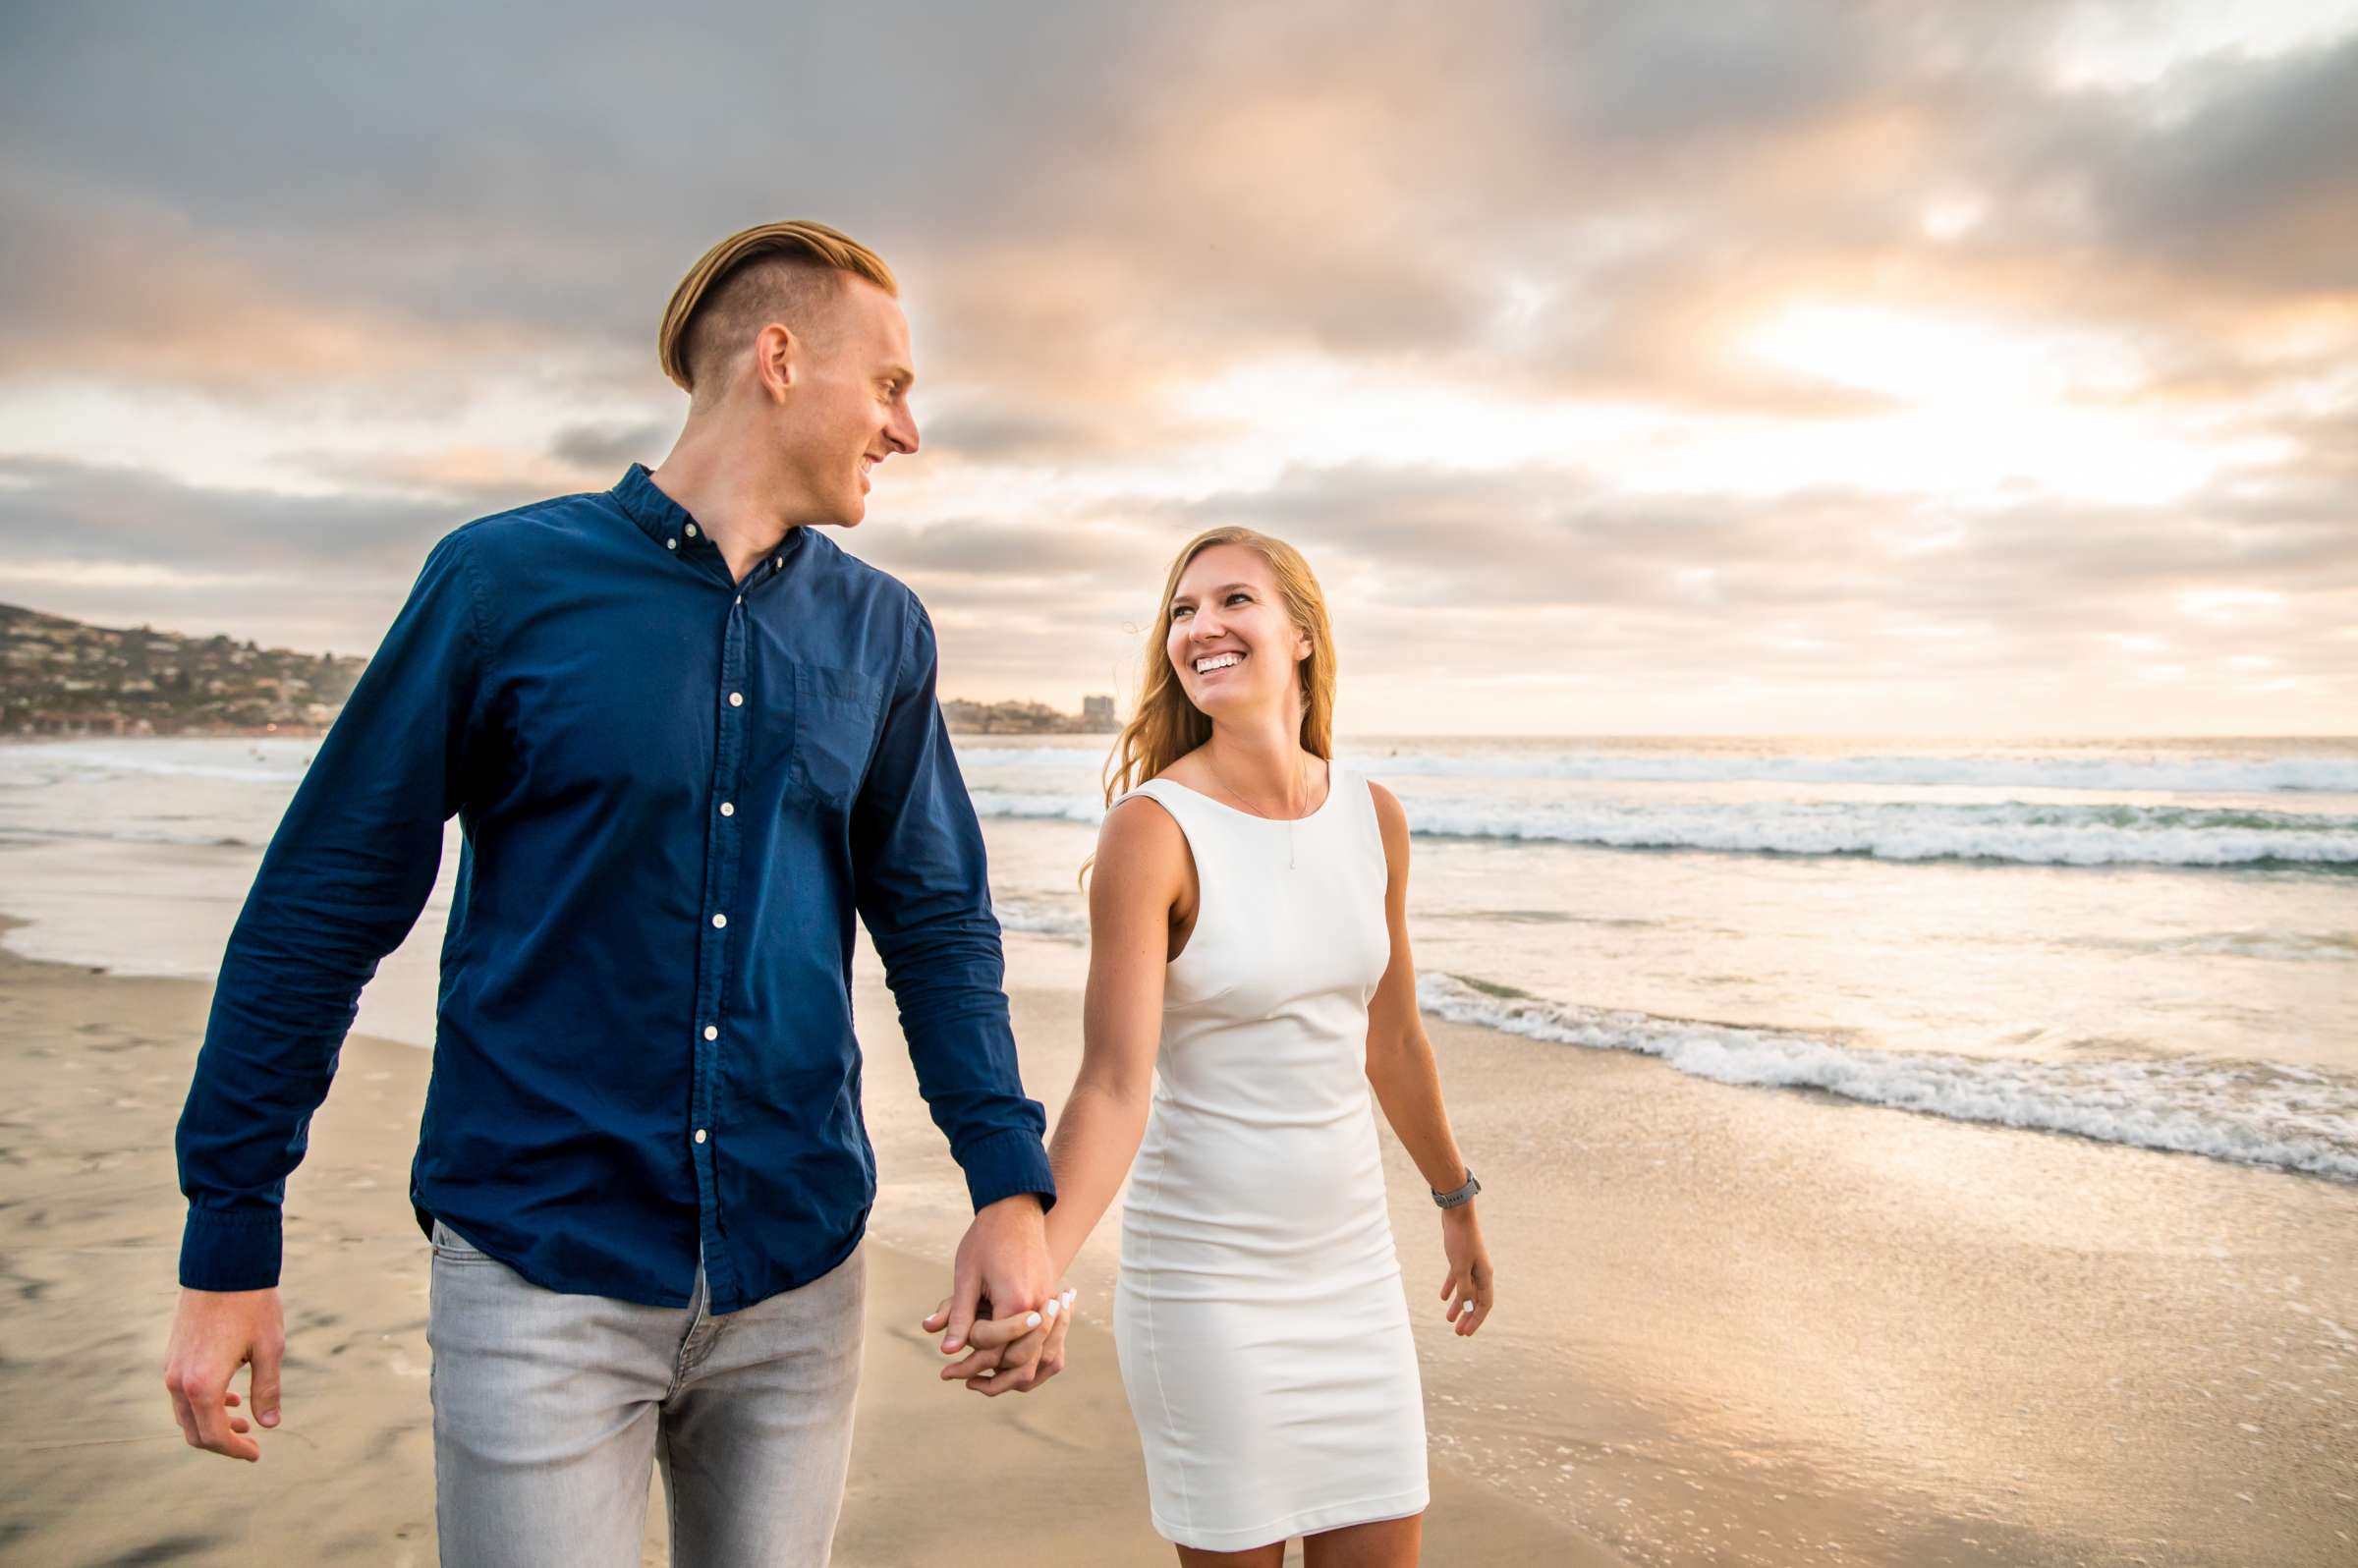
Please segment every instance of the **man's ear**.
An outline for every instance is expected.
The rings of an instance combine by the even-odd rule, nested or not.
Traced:
[[[796,364],[803,345],[784,324],[772,322],[762,327],[757,335],[754,351],[754,370],[764,391],[772,395],[781,395],[793,386],[797,373]]]

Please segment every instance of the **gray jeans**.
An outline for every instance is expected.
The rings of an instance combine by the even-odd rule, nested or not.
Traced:
[[[675,1568],[748,1564],[826,1564],[847,1476],[860,1359],[865,1274],[862,1251],[817,1281],[723,1316],[707,1313],[702,1269],[689,1307],[655,1308],[536,1287],[438,1223],[434,1233],[429,1328],[438,1537],[444,1568],[635,1568],[640,1562],[651,1464],[663,1466]]]

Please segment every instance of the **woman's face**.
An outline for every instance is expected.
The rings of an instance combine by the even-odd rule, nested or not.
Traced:
[[[1167,611],[1166,653],[1186,695],[1205,714],[1233,721],[1263,712],[1284,714],[1299,689],[1298,661],[1310,652],[1309,638],[1290,619],[1268,561],[1256,550],[1237,544],[1219,544],[1199,552],[1184,571]]]

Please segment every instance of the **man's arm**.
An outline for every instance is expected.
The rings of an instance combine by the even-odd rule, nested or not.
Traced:
[[[364,984],[413,926],[436,879],[444,824],[466,797],[467,738],[483,681],[479,606],[462,533],[451,535],[432,551],[409,598],[319,750],[271,842],[225,951],[206,1033],[176,1137],[182,1188],[190,1204],[180,1258],[181,1299],[165,1379],[190,1443],[253,1459],[258,1451],[221,1410],[229,1376],[243,1360],[253,1362],[252,1412],[265,1426],[276,1425],[281,1212],[286,1178],[306,1153],[309,1119],[324,1097]]]
[[[854,811],[852,841],[858,906],[885,969],[923,1094],[967,1179],[978,1219],[960,1246],[950,1329],[951,1349],[964,1342],[982,1295],[1001,1316],[1042,1308],[1053,1292],[1041,1224],[1055,1191],[1043,1141],[1045,1111],[1023,1092],[1005,993],[1000,929],[990,909],[983,842],[936,700],[937,649],[929,618],[913,596],[900,660],[875,755]]]

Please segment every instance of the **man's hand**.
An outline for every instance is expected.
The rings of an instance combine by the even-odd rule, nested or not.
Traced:
[[[231,1413],[241,1402],[228,1385],[240,1364],[252,1364],[248,1402],[254,1417],[264,1428],[276,1428],[280,1419],[280,1377],[285,1339],[280,1301],[276,1289],[225,1293],[183,1289],[168,1344],[165,1379],[177,1419],[188,1445],[257,1463],[261,1449],[249,1435],[250,1422]]]
[[[946,1335],[939,1347],[946,1356],[965,1352],[984,1301],[999,1318],[1018,1318],[1042,1310],[1054,1293],[1054,1281],[1046,1247],[1042,1207],[1038,1195],[1020,1194],[989,1204],[979,1211],[957,1250]],[[997,1349],[1001,1372],[1029,1372],[1037,1362],[1044,1338],[1030,1336]]]

